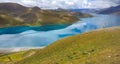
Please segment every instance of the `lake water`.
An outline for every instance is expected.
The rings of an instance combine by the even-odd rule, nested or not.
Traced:
[[[23,32],[28,30],[41,31],[47,31],[60,29],[64,28],[70,25],[68,24],[62,24],[64,25],[61,24],[59,25],[53,25],[39,26],[31,26],[33,27],[25,26],[16,26],[12,27],[0,28],[0,35],[5,34],[15,34]]]
[[[33,28],[29,27],[30,28],[23,26],[18,28],[14,27],[0,29],[0,48],[7,48],[22,47],[40,47],[47,46],[52,43],[58,40],[58,39],[62,39],[61,38],[73,35],[82,33],[93,30],[101,28],[116,26],[120,26],[120,16],[108,15],[95,15],[95,17],[89,18],[83,18],[79,21],[69,26],[67,25],[62,25],[62,27],[58,25],[50,26],[44,26],[45,27],[47,28],[44,28],[43,29],[43,25],[41,29],[41,26],[31,27]]]

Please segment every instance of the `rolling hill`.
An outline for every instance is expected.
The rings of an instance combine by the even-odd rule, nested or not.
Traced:
[[[57,24],[71,24],[78,21],[80,19],[78,18],[85,17],[91,17],[91,15],[87,14],[80,13],[76,12],[70,12],[66,10],[56,11],[58,10],[43,10],[38,7],[26,7],[16,3],[0,3],[0,27],[4,27],[15,26],[31,26],[42,25]]]
[[[17,61],[16,63],[16,60],[14,64],[119,64],[120,62],[120,34],[119,36],[120,31],[120,27],[110,27],[112,28],[108,28],[96,30],[89,32],[78,35],[72,36],[59,40],[45,48],[41,50],[36,50],[36,53],[28,57]],[[17,55],[16,56],[17,58]]]

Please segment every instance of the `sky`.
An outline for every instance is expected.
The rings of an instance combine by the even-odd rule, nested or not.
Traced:
[[[0,0],[1,3],[6,2],[12,2],[21,4],[25,6],[31,7],[32,6],[37,6],[44,9],[52,9],[63,8],[68,9],[73,8],[77,9],[75,8],[107,8],[112,6],[116,6],[120,4],[120,0]]]

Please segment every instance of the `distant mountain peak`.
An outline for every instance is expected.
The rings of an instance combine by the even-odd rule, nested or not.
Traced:
[[[27,8],[19,4],[15,3],[0,3],[0,11],[13,12],[22,12],[26,10]]]
[[[102,14],[115,14],[120,15],[120,5],[117,6],[108,8],[103,10],[98,13]]]

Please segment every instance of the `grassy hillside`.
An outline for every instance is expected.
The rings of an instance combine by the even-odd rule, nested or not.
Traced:
[[[35,54],[37,50],[36,48],[36,50],[32,50],[24,51],[16,52],[6,53],[2,53],[3,51],[0,53],[0,64],[13,64],[15,62],[22,60]]]
[[[119,64],[120,62],[120,27],[112,27],[114,28],[109,28],[97,30],[93,31],[78,35],[69,37],[59,40],[47,47],[41,50],[37,50],[35,54],[29,57],[22,59],[14,64]]]

